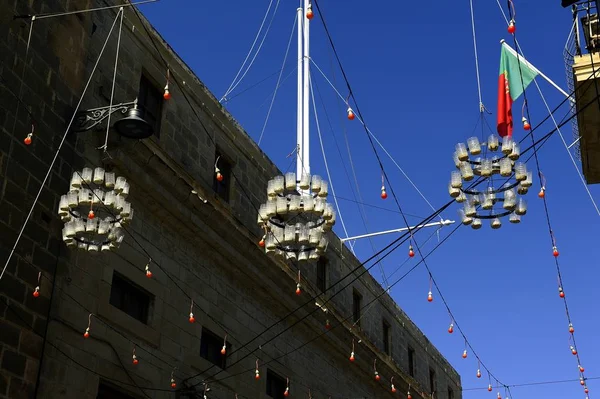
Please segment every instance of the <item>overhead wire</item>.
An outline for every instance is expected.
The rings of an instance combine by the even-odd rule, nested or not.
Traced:
[[[298,19],[296,14],[287,46],[285,53],[284,59],[282,65],[276,84],[275,88],[265,120],[259,137],[258,144],[260,147],[262,140],[263,136],[266,129],[269,118],[277,95],[278,90],[280,86],[281,79],[285,66],[288,56],[292,40],[295,32],[296,24],[301,22]]]
[[[226,92],[219,101],[220,102],[226,99],[229,94],[241,83],[246,75],[249,71],[261,50],[265,40],[270,30],[273,21],[278,9],[281,0],[277,0],[273,14],[270,20],[264,35],[257,49],[257,50],[242,76],[240,78],[240,74],[245,65],[248,60],[261,33],[265,22],[268,16],[274,0],[270,0],[270,2],[266,12],[265,13],[258,32],[248,53],[245,59],[233,80]]]

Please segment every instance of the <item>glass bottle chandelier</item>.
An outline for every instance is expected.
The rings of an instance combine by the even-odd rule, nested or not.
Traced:
[[[327,203],[328,189],[328,183],[318,175],[302,174],[300,181],[296,181],[296,174],[292,172],[277,176],[268,182],[267,189],[268,201],[260,205],[258,217],[258,224],[265,229],[265,234],[261,243],[265,248],[266,253],[292,260],[304,261],[311,260],[318,260],[326,250],[329,243],[325,233],[332,229],[336,220],[336,213],[332,204]]]
[[[67,245],[91,252],[106,251],[119,248],[124,238],[124,230],[122,226],[130,222],[133,217],[133,210],[130,203],[126,201],[130,188],[129,184],[123,176],[116,177],[114,173],[106,171],[101,167],[93,169],[85,168],[80,172],[76,171],[72,176],[70,184],[70,190],[60,198],[58,213],[65,225],[62,232],[63,240]]]
[[[474,229],[481,228],[483,219],[491,220],[491,227],[496,230],[502,226],[501,218],[508,217],[511,223],[520,223],[521,217],[527,213],[527,202],[521,197],[527,193],[532,184],[532,172],[528,171],[525,163],[518,161],[520,157],[520,146],[510,136],[504,137],[501,144],[497,136],[491,135],[487,142],[481,143],[477,137],[468,138],[467,143],[457,143],[453,158],[457,170],[452,172],[448,189],[450,196],[463,205],[459,212],[463,225],[469,225]],[[465,182],[472,181],[476,175],[486,179],[484,189],[467,188]]]

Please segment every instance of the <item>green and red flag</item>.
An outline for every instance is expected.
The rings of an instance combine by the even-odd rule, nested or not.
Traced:
[[[497,131],[501,137],[508,136],[512,136],[513,126],[512,105],[523,93],[528,86],[538,74],[522,57],[518,57],[507,45],[503,43],[501,53],[498,87]]]

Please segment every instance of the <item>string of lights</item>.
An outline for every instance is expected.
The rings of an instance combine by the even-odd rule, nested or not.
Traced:
[[[552,252],[557,273],[559,297],[562,299],[568,324],[570,351],[576,358],[580,384],[583,388],[586,395],[586,399],[589,398],[589,389],[587,385],[585,374],[585,370],[582,364],[579,351],[576,342],[576,336],[572,318],[570,313],[566,296],[564,290],[564,285],[559,260],[559,252],[557,248],[556,240],[550,218],[548,204],[545,192],[545,179],[542,173],[539,158],[536,150],[533,153],[538,174],[539,181],[542,188],[539,195],[543,202],[545,216],[552,248]],[[508,31],[512,34],[515,50],[519,56],[520,50],[517,40],[516,32],[514,28],[515,12],[514,5],[511,0],[508,0],[508,14],[513,24],[512,30],[510,21]],[[526,114],[527,120],[532,121],[526,92],[524,89],[523,93],[524,111]],[[524,82],[522,63],[518,61],[519,78],[523,87],[525,87]],[[596,100],[600,106],[599,93],[596,79],[594,79],[596,92]],[[531,136],[532,145],[535,146],[535,140],[533,134]],[[594,65],[592,65],[594,72],[595,70]],[[556,130],[560,129],[557,126]],[[590,53],[590,57],[593,58]]]
[[[376,158],[383,177],[401,214],[403,220],[410,236],[410,243],[414,244],[428,273],[430,278],[430,282],[434,284],[438,292],[452,319],[456,325],[459,332],[464,339],[466,347],[468,346],[474,354],[480,364],[487,372],[489,376],[500,382],[499,380],[481,360],[475,351],[462,330],[458,324],[432,275],[429,265],[428,265],[419,245],[414,236],[412,230],[392,185],[388,177],[380,157],[371,137],[356,99],[354,95],[350,84],[336,49],[332,38],[327,27],[322,11],[319,6],[318,1],[315,0],[315,5],[320,16],[326,33],[344,79],[349,93],[349,97],[353,98],[355,108],[364,128],[366,134]],[[428,295],[428,301],[432,301],[431,288]],[[463,354],[463,358],[467,358],[467,349]],[[382,186],[382,193],[385,193],[385,186]],[[412,255],[412,245],[409,250]],[[482,374],[478,371],[479,376]]]

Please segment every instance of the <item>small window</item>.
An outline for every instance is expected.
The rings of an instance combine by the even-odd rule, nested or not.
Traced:
[[[384,351],[387,355],[391,355],[391,327],[389,323],[385,320],[384,319],[382,323],[383,325],[383,347]]]
[[[117,389],[104,383],[105,382],[100,382],[97,395],[97,399],[135,399],[135,397],[128,395]]]
[[[148,123],[154,127],[154,133],[158,138],[160,132],[162,112],[163,94],[145,75],[142,75],[140,82],[140,88],[138,98],[138,106],[141,110],[144,118]]]
[[[429,375],[430,391],[432,394],[433,395],[436,391],[436,376],[435,369],[434,371],[431,367],[429,370]]]
[[[414,349],[413,349],[409,347],[408,350],[408,368],[409,374],[411,377],[415,377],[415,370],[416,362],[415,353]]]
[[[267,396],[276,399],[285,399],[285,391],[287,386],[286,379],[278,375],[269,369],[267,369],[267,383],[266,392]]]
[[[360,326],[361,310],[361,305],[362,297],[358,291],[354,290],[353,293],[353,322],[354,322],[356,326]]]
[[[320,257],[317,263],[317,287],[321,292],[325,292],[327,288],[327,264],[328,262],[326,258],[322,257]]]
[[[148,322],[148,315],[151,297],[148,293],[117,273],[113,273],[113,277],[112,282],[110,298],[110,304],[132,317],[145,324]]]
[[[454,399],[454,390],[453,392],[452,388],[448,387],[448,399]]]
[[[200,356],[207,360],[216,366],[226,370],[226,365],[227,353],[230,353],[230,343],[227,341],[226,348],[226,353],[224,356],[221,352],[224,342],[223,338],[217,335],[204,327],[202,329],[201,339]]]
[[[227,159],[226,160],[218,150],[215,155],[215,167],[218,168],[220,175],[219,179],[215,169],[213,176],[213,189],[225,202],[229,202],[230,197],[231,177],[231,169],[232,171],[231,163]]]

